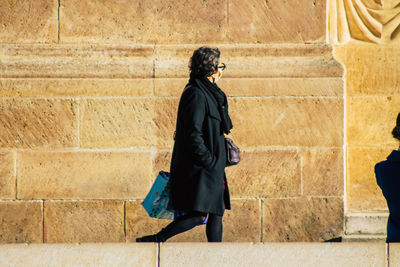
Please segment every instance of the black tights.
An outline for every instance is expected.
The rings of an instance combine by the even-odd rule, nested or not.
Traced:
[[[168,239],[180,233],[190,230],[196,226],[201,225],[206,218],[208,214],[199,212],[192,212],[180,217],[172,222],[160,231],[156,236],[158,241],[164,242]],[[214,214],[209,214],[206,227],[206,233],[208,242],[222,242],[222,233],[223,229],[222,224],[222,217]]]

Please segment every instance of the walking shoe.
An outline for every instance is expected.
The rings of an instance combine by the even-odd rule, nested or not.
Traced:
[[[157,240],[157,235],[147,235],[149,236],[145,236],[138,238],[136,238],[136,242],[161,242]]]

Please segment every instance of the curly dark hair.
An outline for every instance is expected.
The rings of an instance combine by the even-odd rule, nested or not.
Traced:
[[[220,53],[219,48],[212,48],[203,46],[199,48],[194,51],[189,63],[189,68],[191,72],[191,76],[202,77],[208,77],[217,72],[217,68],[219,63]]]
[[[393,137],[399,140],[400,140],[400,112],[397,117],[397,121],[396,125],[393,130],[392,133]]]

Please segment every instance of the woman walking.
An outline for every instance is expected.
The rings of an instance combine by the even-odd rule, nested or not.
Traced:
[[[216,84],[225,68],[225,64],[219,62],[220,52],[218,48],[201,47],[192,54],[189,66],[191,72],[189,81],[183,92],[179,103],[174,144],[170,169],[170,194],[169,209],[184,211],[184,215],[175,220],[157,234],[135,239],[139,242],[164,242],[173,236],[191,229],[203,223],[207,217],[206,233],[208,242],[222,242],[222,219],[225,209],[230,209],[230,197],[225,173],[226,161],[226,150],[224,138],[224,134],[229,134],[233,126],[228,113],[228,104],[226,95]]]
[[[376,178],[378,184],[382,190],[383,194],[386,199],[389,210],[389,216],[387,226],[387,237],[386,242],[400,242],[400,147],[396,150],[392,151],[392,153],[388,156],[387,160],[379,163],[375,167]],[[395,127],[392,132],[393,137],[399,141],[400,141],[400,112],[397,118],[397,122]]]

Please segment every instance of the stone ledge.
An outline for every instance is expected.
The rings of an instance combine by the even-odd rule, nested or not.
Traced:
[[[41,266],[141,266],[145,267],[152,266],[156,266],[158,252],[156,244],[140,244],[142,245],[117,243],[115,244],[107,243],[105,244],[52,244],[10,245],[8,244],[0,246],[0,266],[32,266],[30,267]]]
[[[354,235],[382,235],[386,235],[386,229],[388,217],[388,213],[370,213],[372,214],[364,213],[354,213],[350,214],[346,214],[345,219],[345,234],[349,236]]]
[[[87,44],[78,45],[66,44],[0,44],[0,78],[104,78],[111,79],[120,78],[132,79],[143,78],[188,78],[188,63],[193,51],[201,44],[181,45],[147,45],[143,44],[131,45],[109,45]],[[333,57],[331,45],[322,44],[218,44],[222,59],[227,65],[229,70],[224,73],[224,77],[235,78],[295,77],[300,78],[341,77],[343,73],[342,67]]]
[[[101,243],[95,244],[70,244],[0,245],[0,266],[74,266],[78,265],[103,266],[220,266],[317,266],[395,266],[400,263],[400,247],[395,244],[390,244],[390,265],[388,263],[388,246],[382,242],[377,243],[250,243],[226,243],[216,244],[182,243],[146,244]]]

